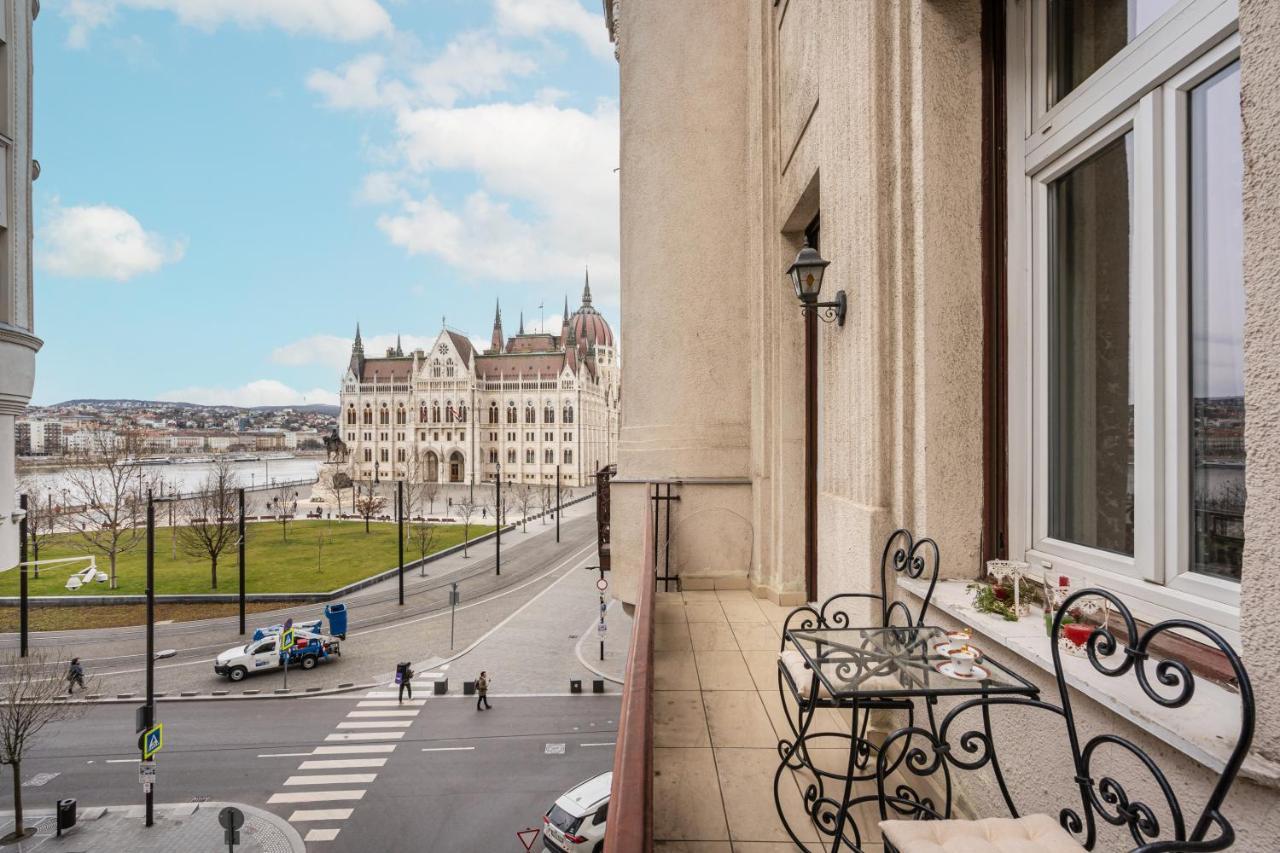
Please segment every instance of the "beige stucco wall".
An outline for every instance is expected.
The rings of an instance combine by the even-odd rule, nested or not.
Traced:
[[[1245,657],[1256,689],[1259,727],[1256,747],[1270,758],[1280,759],[1280,658],[1274,651],[1274,626],[1280,611],[1280,474],[1280,115],[1275,94],[1280,85],[1280,5],[1270,0],[1240,0],[1240,23],[1242,42],[1242,109],[1245,155],[1244,185],[1246,322],[1245,341],[1246,446],[1247,450],[1245,544],[1242,584],[1241,629]]]

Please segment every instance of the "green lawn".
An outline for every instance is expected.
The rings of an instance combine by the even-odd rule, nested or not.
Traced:
[[[366,535],[362,521],[295,521],[288,526],[288,540],[284,542],[280,525],[270,521],[247,525],[247,593],[328,591],[397,565],[396,524],[372,523]],[[112,591],[107,583],[95,583],[76,594],[65,591],[66,578],[72,571],[86,567],[85,563],[42,569],[39,579],[31,578],[29,590],[31,595],[84,594],[144,594],[145,590],[145,550],[140,546],[119,556],[117,566],[118,589]],[[156,528],[156,594],[212,593],[209,560],[185,556],[180,549],[173,559],[170,528]],[[58,534],[41,544],[40,559],[96,554],[99,570],[109,572],[108,559],[85,545],[75,534]],[[218,593],[238,593],[238,568],[236,547],[228,547],[218,560]],[[462,525],[435,525],[431,553],[461,543],[463,538]],[[0,572],[0,595],[18,595],[18,571]],[[406,523],[405,559],[408,563],[420,553],[412,535],[413,526]],[[491,531],[492,526],[472,525],[469,532],[472,539]]]

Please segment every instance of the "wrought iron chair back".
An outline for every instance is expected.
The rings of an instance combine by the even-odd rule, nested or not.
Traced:
[[[887,791],[885,771],[902,768],[922,778],[948,766],[974,770],[992,764],[1011,815],[1019,815],[1003,779],[996,747],[988,733],[990,708],[1002,705],[1047,710],[1063,718],[1073,760],[1074,780],[1079,790],[1080,808],[1064,806],[1057,816],[1062,827],[1090,851],[1098,841],[1099,822],[1126,829],[1135,843],[1131,853],[1195,853],[1229,848],[1236,834],[1221,810],[1252,743],[1255,723],[1254,697],[1249,677],[1239,656],[1221,635],[1204,625],[1185,619],[1166,620],[1141,631],[1129,610],[1116,595],[1101,589],[1084,589],[1069,596],[1058,609],[1052,625],[1052,654],[1060,704],[1013,697],[982,697],[960,703],[947,713],[935,734],[921,727],[909,726],[893,732],[882,745],[877,764],[877,782],[882,800],[882,815],[922,818],[950,818],[952,802],[936,803],[902,783]],[[1123,626],[1124,640],[1118,639],[1109,619],[1093,628],[1084,649],[1091,667],[1108,678],[1135,677],[1145,696],[1162,708],[1183,708],[1193,698],[1197,680],[1184,660],[1172,656],[1156,661],[1150,652],[1153,641],[1163,634],[1195,634],[1223,653],[1235,677],[1240,707],[1239,736],[1199,813],[1188,814],[1168,778],[1150,754],[1126,738],[1108,732],[1083,739],[1077,728],[1070,689],[1065,676],[1059,639],[1065,615],[1088,608],[1088,600],[1102,598]],[[1126,778],[1150,779],[1160,795],[1152,804],[1131,796],[1114,772],[1102,775],[1103,754],[1109,769],[1117,756],[1125,759]],[[951,730],[966,711],[980,709],[987,731],[970,729],[953,740]]]
[[[857,601],[878,603],[880,624],[886,627],[893,624],[896,617],[908,625],[923,625],[937,581],[940,563],[940,553],[936,542],[929,538],[914,539],[913,535],[907,528],[898,528],[887,538],[880,563],[880,591],[838,593],[829,597],[817,608],[807,604],[797,608],[788,615],[783,626],[782,648],[785,648],[787,630],[814,630],[851,627],[852,623],[847,606]],[[913,614],[907,604],[899,600],[889,600],[888,580],[890,571],[913,579],[928,578],[928,587],[917,615]]]

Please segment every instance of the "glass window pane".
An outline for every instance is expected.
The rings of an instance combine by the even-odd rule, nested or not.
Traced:
[[[1191,439],[1192,571],[1236,580],[1240,579],[1244,532],[1245,488],[1243,334],[1244,320],[1242,178],[1243,169],[1240,106],[1240,69],[1238,61],[1191,91],[1189,119],[1190,145],[1190,229]]]
[[[1179,0],[1050,0],[1048,19],[1050,106],[1066,96],[1175,4]]]
[[[1109,144],[1050,186],[1049,283],[1049,535],[1054,538],[1125,555],[1133,555],[1134,478],[1130,260],[1132,208],[1132,136],[1131,132]]]

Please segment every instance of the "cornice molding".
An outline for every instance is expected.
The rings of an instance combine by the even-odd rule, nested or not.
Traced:
[[[43,341],[29,332],[11,324],[0,321],[0,343],[8,343],[27,348],[37,353],[43,345]]]
[[[602,0],[606,26],[608,30],[610,40],[615,46],[614,52],[615,60],[619,59],[621,44],[619,9],[622,0]]]

